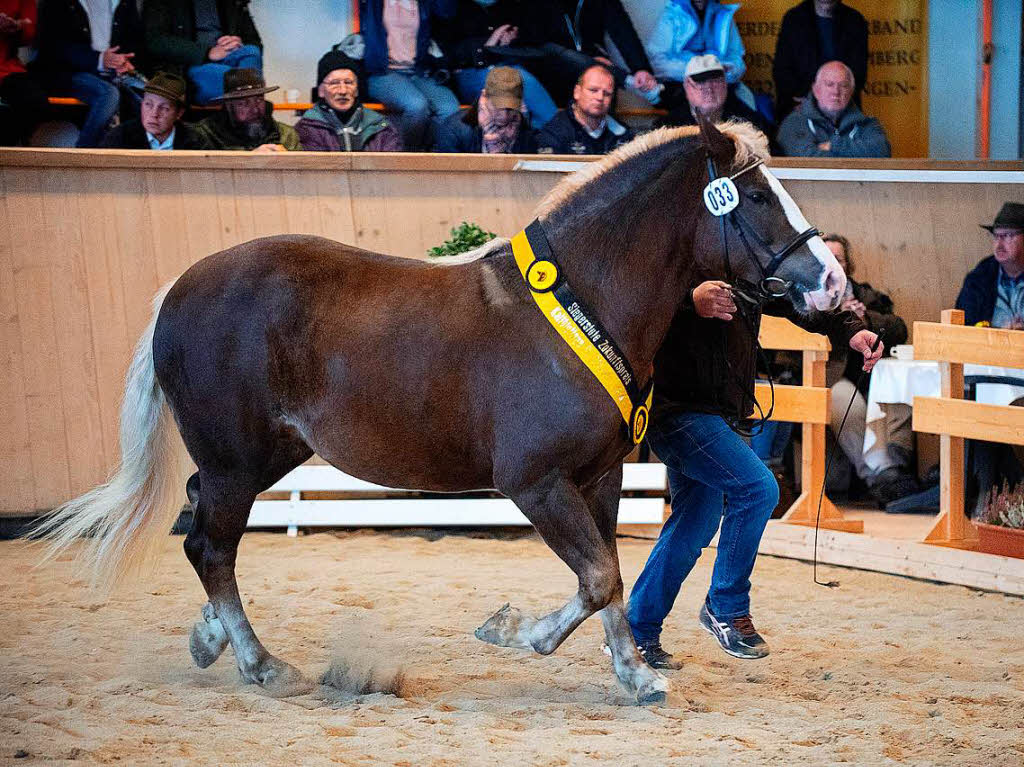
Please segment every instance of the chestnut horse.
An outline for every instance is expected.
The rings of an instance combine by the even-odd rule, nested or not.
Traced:
[[[196,513],[183,547],[209,598],[190,636],[191,654],[200,668],[212,664],[230,642],[243,680],[282,694],[300,689],[302,674],[264,648],[246,617],[235,579],[236,551],[255,497],[315,453],[347,473],[383,485],[439,492],[495,488],[513,500],[551,548],[578,576],[578,590],[564,606],[536,620],[506,606],[476,632],[479,639],[549,655],[589,616],[600,610],[616,677],[641,703],[664,699],[668,681],[638,655],[625,615],[615,536],[623,460],[634,444],[607,392],[541,314],[507,240],[496,240],[470,255],[441,264],[389,257],[313,236],[283,235],[250,241],[200,260],[155,299],[154,317],[135,350],[121,415],[122,466],[110,482],[57,509],[42,528],[58,551],[81,535],[92,535],[85,557],[101,580],[122,574],[166,535],[181,506],[184,471],[179,435],[198,469],[186,483]],[[768,156],[765,137],[746,124],[701,125],[646,134],[560,183],[541,204],[538,220],[563,277],[614,338],[641,385],[652,377],[654,357],[688,287],[698,274],[725,276],[720,224],[701,195],[712,167],[734,175],[746,228],[768,252],[757,256],[731,231],[734,257],[729,273],[751,285],[764,276],[767,263],[798,311],[833,309],[846,283],[841,269],[776,179],[758,162]]]

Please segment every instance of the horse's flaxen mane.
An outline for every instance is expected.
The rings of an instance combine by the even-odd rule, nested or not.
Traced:
[[[643,135],[617,149],[603,158],[568,176],[555,187],[541,202],[536,210],[537,217],[545,216],[565,203],[580,189],[631,159],[662,145],[680,139],[699,135],[699,130],[695,125],[673,128],[662,128]],[[742,167],[755,157],[763,160],[769,158],[768,141],[765,135],[748,122],[731,120],[715,126],[724,134],[733,140],[736,150],[733,167]]]

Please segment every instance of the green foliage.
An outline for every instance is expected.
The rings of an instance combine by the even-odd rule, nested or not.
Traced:
[[[431,248],[428,252],[429,257],[441,257],[461,254],[481,246],[495,238],[495,234],[482,230],[479,226],[463,221],[459,226],[451,229],[451,238],[440,246]]]
[[[996,525],[1019,530],[1024,530],[1024,482],[1020,483],[1011,489],[1005,480],[1001,489],[994,487],[986,499],[986,505],[980,521],[987,524]]]

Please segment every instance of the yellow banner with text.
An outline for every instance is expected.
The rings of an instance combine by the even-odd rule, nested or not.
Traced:
[[[926,89],[927,56],[926,3],[922,0],[846,0],[846,4],[860,12],[868,22],[868,67],[867,80],[861,96],[863,111],[881,121],[890,140],[894,157],[928,157],[928,107]],[[747,71],[744,81],[756,92],[775,93],[772,72],[777,37],[784,13],[795,4],[792,0],[744,0],[735,18],[746,50]]]

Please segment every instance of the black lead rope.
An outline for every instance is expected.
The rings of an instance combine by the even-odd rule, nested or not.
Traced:
[[[855,384],[853,393],[847,406],[835,439],[835,445],[827,461],[817,507],[813,553],[813,579],[815,584],[831,588],[836,588],[840,585],[838,581],[820,582],[817,577],[817,552],[821,510],[827,481],[835,455],[839,448],[839,438],[843,430],[853,403],[858,393],[867,371],[862,370]],[[885,333],[884,328],[879,330],[874,343],[870,349],[872,355],[878,348]]]

